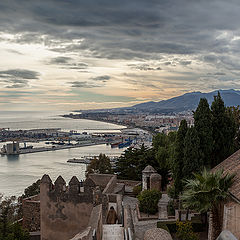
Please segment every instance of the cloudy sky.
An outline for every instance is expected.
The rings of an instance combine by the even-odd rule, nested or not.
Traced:
[[[0,110],[67,110],[127,106],[146,101],[152,100],[157,101],[193,91],[202,91],[207,92],[218,89],[240,89],[240,0],[134,0],[43,0],[39,1],[31,0],[1,0],[0,8]]]

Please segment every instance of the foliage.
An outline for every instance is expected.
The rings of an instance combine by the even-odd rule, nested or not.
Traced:
[[[240,147],[240,106],[234,107],[236,106],[231,106],[233,107],[227,107],[227,113],[231,119],[232,118],[234,120],[236,129],[235,133],[234,142],[234,151],[239,149]]]
[[[40,179],[38,180],[34,183],[28,187],[24,190],[24,194],[23,194],[19,197],[18,198],[18,206],[17,211],[18,219],[22,218],[22,201],[25,197],[26,198],[36,195],[40,193]]]
[[[186,120],[182,120],[180,124],[178,132],[177,131],[175,150],[174,161],[172,166],[173,176],[174,180],[175,190],[177,194],[181,192],[183,187],[182,180],[184,176],[182,171],[184,163],[183,161],[184,157],[184,140],[188,129]]]
[[[215,172],[209,172],[205,167],[201,174],[195,173],[194,175],[195,179],[186,180],[185,190],[182,195],[183,205],[186,209],[187,208],[193,209],[202,213],[211,210],[213,206],[226,199],[229,195],[228,189],[232,186],[233,182],[234,175],[223,175],[223,170],[219,170]]]
[[[187,221],[185,222],[177,221],[176,224],[177,225],[177,229],[176,236],[177,236],[179,240],[197,240],[199,239],[197,235],[193,232],[193,228],[191,222]]]
[[[161,197],[161,193],[159,191],[155,190],[145,190],[141,192],[137,197],[139,201],[140,205],[139,204],[140,211],[145,212],[143,213],[154,214],[158,211],[158,202]]]
[[[167,192],[167,193],[169,197],[174,199],[177,198],[176,190],[175,189],[175,185],[170,185],[169,187],[168,185]]]
[[[153,149],[150,149],[142,145],[140,149],[134,148],[129,148],[121,155],[116,164],[116,172],[121,179],[140,180],[142,175],[142,171],[147,165],[151,165],[155,168],[157,164],[155,158]]]
[[[190,180],[186,180],[186,188],[182,195],[183,205],[186,209],[187,208],[193,209],[201,213],[204,213],[209,211],[212,216],[213,222],[213,230],[212,235],[215,240],[220,233],[222,228],[222,220],[223,203],[229,196],[229,188],[232,186],[233,182],[234,175],[228,175],[230,174],[223,175],[223,171],[219,170],[215,172],[211,172],[204,169],[201,174],[194,174],[195,178]]]
[[[164,223],[158,222],[157,224],[157,228],[160,228],[165,230],[170,233],[170,232],[166,224]]]
[[[101,153],[98,158],[94,157],[91,161],[87,168],[87,174],[96,172],[99,173],[104,174],[108,173],[112,173],[113,172],[112,169],[109,157],[108,157],[104,154]]]
[[[169,200],[168,207],[168,215],[171,216],[175,216],[175,205],[173,200],[171,200],[170,202]]]
[[[199,140],[199,150],[201,151],[201,155],[202,161],[205,166],[210,166],[211,162],[212,155],[213,141],[213,134],[212,115],[211,110],[210,110],[208,102],[206,98],[201,98],[199,102],[198,106],[195,112],[194,113],[194,127],[196,130]]]
[[[0,201],[0,239],[3,240],[28,240],[29,238],[29,234],[25,231],[16,223],[14,223],[17,219],[17,214],[18,206],[16,202],[16,197],[14,196],[10,197],[6,197],[4,198],[1,194]]]
[[[182,170],[184,178],[189,178],[191,177],[193,172],[199,172],[204,164],[203,162],[202,153],[200,149],[200,141],[196,128],[192,127],[188,129],[184,140],[184,153],[183,166]]]
[[[155,153],[155,157],[158,164],[154,167],[157,171],[162,177],[162,188],[168,183],[169,175],[170,168],[171,168],[175,145],[176,137],[176,132],[172,132],[168,134],[170,135],[163,134],[165,133],[160,133],[154,136],[153,141],[153,148]]]
[[[137,195],[136,196],[140,194],[142,190],[142,185],[136,185],[138,186],[134,186],[133,189],[133,194]]]
[[[212,103],[211,107],[213,119],[213,155],[214,157],[211,166],[212,167],[216,166],[218,164],[226,158],[231,154],[233,153],[234,138],[236,133],[236,126],[233,115],[228,112],[221,97],[219,91],[217,96],[214,96],[214,100]]]
[[[40,179],[37,180],[37,181],[28,187],[24,190],[24,194],[20,197],[24,198],[27,198],[32,196],[37,195],[40,193]]]

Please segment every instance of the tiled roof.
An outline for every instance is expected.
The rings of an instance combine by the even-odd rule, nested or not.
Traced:
[[[234,182],[231,188],[230,187],[230,192],[236,197],[239,199],[240,199],[240,149],[233,154],[222,162],[212,169],[214,171],[219,169],[223,169],[224,170],[224,174],[236,174],[235,179],[234,177]]]
[[[148,165],[149,166],[146,166],[144,170],[143,169],[142,173],[157,173],[157,172],[152,166]]]

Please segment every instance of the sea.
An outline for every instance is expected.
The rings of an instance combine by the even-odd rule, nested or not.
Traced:
[[[44,174],[48,174],[52,180],[54,182],[60,174],[65,180],[67,184],[74,174],[80,181],[85,179],[86,164],[67,163],[67,160],[71,158],[78,158],[82,156],[86,156],[99,155],[100,153],[104,153],[108,155],[121,155],[125,149],[111,148],[111,146],[104,144],[100,145],[88,146],[61,150],[35,153],[24,154],[8,156],[4,155],[0,155],[0,194],[7,196],[19,196],[23,193],[25,188],[29,186],[34,182],[41,178]],[[117,132],[126,127],[103,122],[81,119],[74,119],[61,117],[61,115],[69,113],[67,112],[45,112],[23,111],[0,111],[0,128],[9,128],[10,130],[25,129],[61,128],[61,130],[66,131],[74,130],[80,133],[85,132],[91,133],[98,132]],[[0,143],[0,148],[1,148],[4,143]]]

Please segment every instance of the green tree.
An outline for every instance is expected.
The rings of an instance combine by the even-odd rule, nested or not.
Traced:
[[[188,129],[186,120],[182,120],[180,124],[179,129],[177,133],[175,147],[175,153],[173,161],[172,168],[173,173],[174,183],[176,194],[179,194],[182,190],[183,187],[182,180],[184,177],[183,173],[184,159],[184,140]]]
[[[137,197],[139,201],[139,205],[140,211],[141,211],[148,214],[155,214],[158,210],[158,204],[159,200],[161,197],[161,192],[160,192],[156,190],[145,190],[141,192]]]
[[[202,213],[210,212],[210,216],[212,220],[212,229],[209,233],[209,240],[215,240],[221,232],[223,223],[223,203],[229,196],[229,188],[232,186],[233,182],[234,175],[223,175],[223,171],[219,170],[215,172],[211,172],[204,169],[201,174],[194,173],[194,179],[186,180],[185,189],[182,196],[183,206],[186,208],[193,209]]]
[[[213,141],[214,139],[213,146],[213,160],[211,166],[212,167],[216,166],[218,164],[230,155],[234,150],[234,139],[236,131],[236,126],[232,115],[227,114],[227,111],[219,92],[218,91],[218,95],[214,96],[214,100],[212,103],[211,107],[213,118]]]
[[[119,158],[116,164],[116,168],[115,171],[119,177],[119,178],[123,179],[140,180],[142,175],[142,171],[147,165],[151,165],[155,168],[158,164],[156,161],[155,157],[155,153],[153,149],[149,149],[142,145],[140,149],[136,148],[128,148]]]
[[[24,194],[20,197],[24,198],[27,198],[32,196],[37,195],[40,193],[40,179],[38,179],[38,180],[24,190]]]
[[[184,153],[183,166],[182,171],[184,178],[189,178],[191,177],[193,172],[199,172],[202,168],[204,164],[200,148],[200,138],[199,140],[197,129],[196,131],[195,127],[192,127],[187,130],[187,131],[184,142]]]
[[[152,165],[162,177],[162,189],[168,182],[169,172],[173,155],[173,147],[175,142],[176,134],[172,133],[168,135],[167,135],[163,133],[158,133],[160,134],[155,135],[153,139],[153,148],[155,152],[156,166]]]
[[[231,120],[232,119],[233,119],[235,123],[235,129],[236,127],[235,131],[234,144],[234,151],[238,150],[240,147],[240,106],[238,105],[237,107],[233,106],[229,107],[227,107],[227,113]]]
[[[111,173],[113,172],[112,169],[109,157],[108,157],[104,154],[101,153],[98,158],[94,157],[91,161],[87,168],[87,174],[97,172],[102,174]]]
[[[211,110],[210,110],[208,102],[206,98],[201,98],[197,108],[195,112],[194,113],[194,128],[195,126],[200,142],[199,140],[199,145],[201,152],[201,156],[203,159],[203,163],[208,166],[212,165],[211,164],[211,160],[213,148],[213,134],[212,115]]]
[[[18,206],[16,203],[16,197],[14,196],[10,197],[6,197],[4,198],[1,194],[0,199],[0,239],[3,240],[29,240],[29,234],[25,231],[16,223],[13,223],[17,220],[17,216],[18,217],[16,213],[18,210]]]

